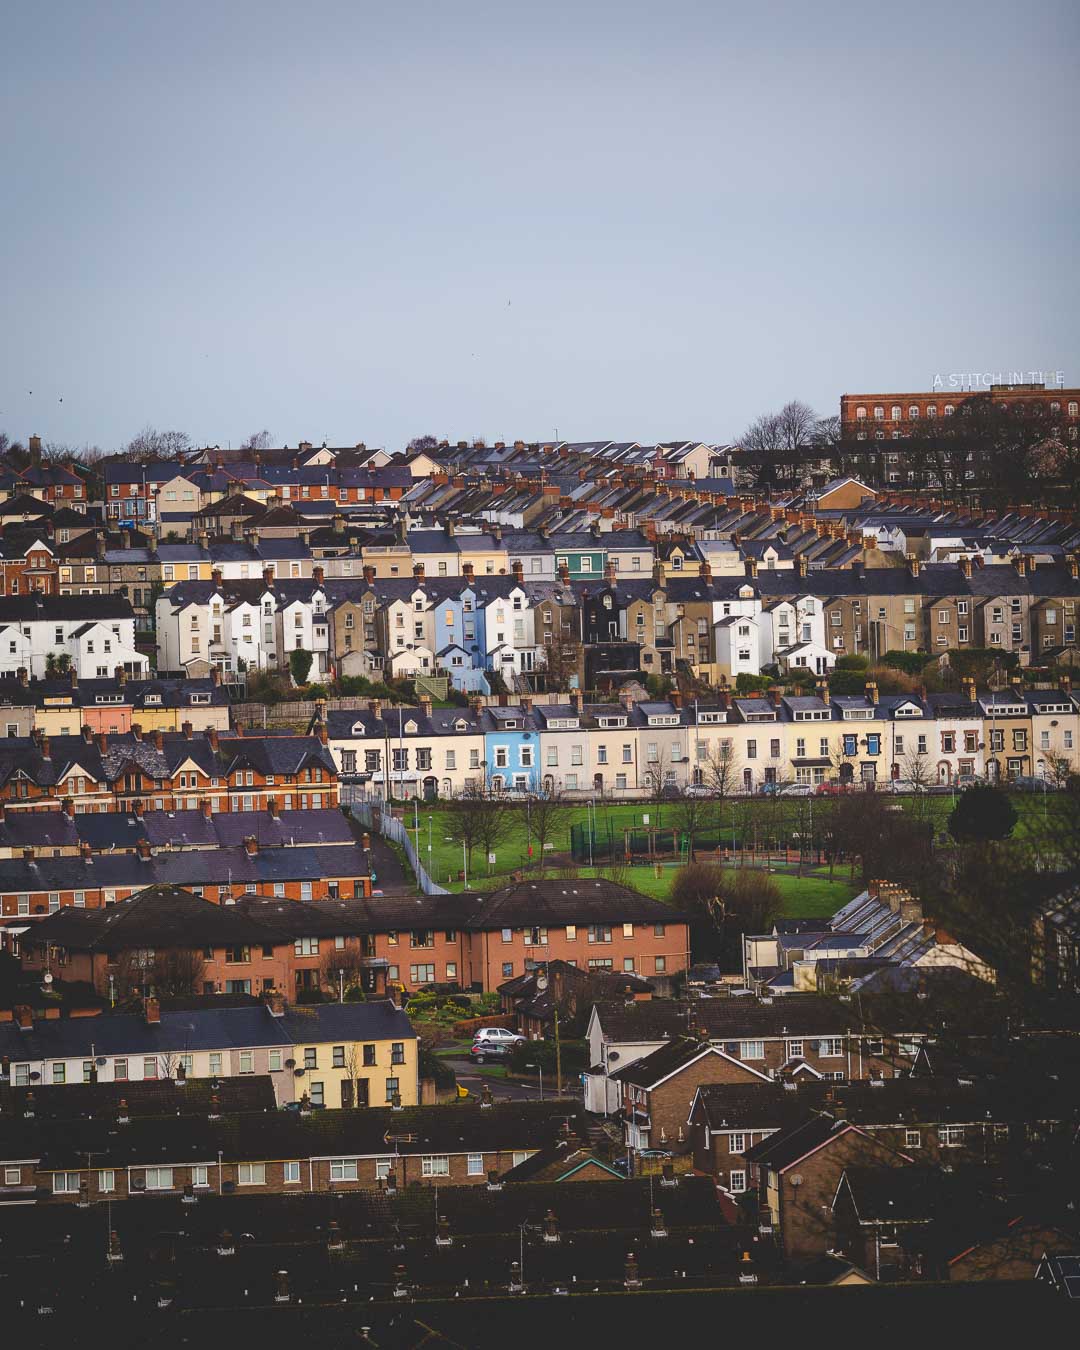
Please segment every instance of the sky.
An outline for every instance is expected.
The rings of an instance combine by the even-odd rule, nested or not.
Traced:
[[[733,441],[757,414],[799,397],[825,415],[837,412],[841,393],[927,390],[936,372],[1055,369],[1080,386],[1080,174],[1078,170],[1080,7],[1072,0],[739,2],[711,0],[329,2],[49,2],[0,10],[0,426],[12,436],[117,450],[145,424],[187,431],[198,444],[234,444],[265,426],[276,441],[403,446],[410,437]]]

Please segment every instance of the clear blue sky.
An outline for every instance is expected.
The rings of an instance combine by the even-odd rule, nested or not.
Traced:
[[[1074,1],[727,3],[723,0],[350,3],[98,3],[6,4],[0,27],[0,165],[5,201],[0,232],[0,425],[13,435],[115,448],[148,421],[224,445],[266,425],[280,442],[399,444],[414,434],[498,438],[732,439],[755,414],[796,396],[831,414],[842,391],[925,389],[935,372],[1054,367],[1080,385],[1080,268],[1077,261],[1080,8]]]

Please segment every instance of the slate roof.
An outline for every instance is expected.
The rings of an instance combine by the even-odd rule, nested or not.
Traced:
[[[324,877],[359,878],[370,874],[370,858],[359,845],[330,845],[310,847],[302,846],[261,849],[251,855],[243,847],[160,852],[147,859],[131,853],[100,853],[87,858],[71,857],[0,860],[0,891],[8,892],[129,887],[138,889],[155,884],[177,887],[317,880]]]
[[[684,916],[669,906],[611,881],[596,879],[575,878],[568,880],[543,880],[514,882],[486,895],[479,913],[466,923],[471,930],[496,929],[528,925],[553,926],[576,924],[641,922],[650,923],[676,923],[685,921]]]
[[[171,1078],[120,1082],[75,1083],[62,1086],[39,1084],[31,1088],[0,1085],[0,1114],[19,1116],[31,1109],[35,1120],[59,1120],[74,1122],[97,1118],[115,1122],[120,1100],[126,1102],[126,1113],[131,1117],[204,1114],[209,1113],[211,1096],[216,1096],[222,1113],[275,1110],[277,1104],[271,1075],[225,1076],[216,1080],[193,1078],[180,1085]]]
[[[337,1010],[325,1020],[307,1020],[294,1009],[278,1018],[263,1006],[215,1009],[161,1010],[159,1023],[147,1023],[141,1015],[117,1014],[88,1018],[68,1018],[36,1022],[28,1031],[9,1024],[0,1024],[0,1053],[18,1061],[87,1058],[98,1055],[164,1054],[233,1048],[282,1047],[313,1040],[312,1028],[330,1032],[332,1037],[361,1041],[387,1038],[409,1039],[414,1036],[408,1017],[387,1000],[373,1000],[363,1003],[319,1005]]]
[[[597,1003],[603,1034],[608,1041],[660,1039],[664,1034],[685,1033],[689,1027],[704,1029],[713,1040],[841,1035],[855,1024],[855,1016],[835,1000],[813,994],[792,994],[768,1004],[751,997],[696,1000],[690,1003],[655,998],[629,1007],[616,1003]]]
[[[645,1089],[651,1089],[673,1074],[693,1063],[704,1055],[717,1056],[716,1048],[697,1038],[685,1037],[665,1045],[627,1066],[609,1073],[611,1079]],[[753,1066],[746,1065],[747,1073],[753,1072]]]

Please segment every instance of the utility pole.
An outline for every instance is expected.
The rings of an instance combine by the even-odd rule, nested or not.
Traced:
[[[556,1008],[554,1014],[556,1053],[557,1091],[557,1096],[561,1098],[562,1092],[561,1051],[561,1044],[559,1026],[559,1018],[558,1009]]]

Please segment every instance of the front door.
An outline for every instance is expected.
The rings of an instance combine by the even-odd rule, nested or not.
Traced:
[[[353,1084],[352,1079],[344,1079],[341,1083],[341,1108],[348,1109],[352,1108],[354,1099]]]

